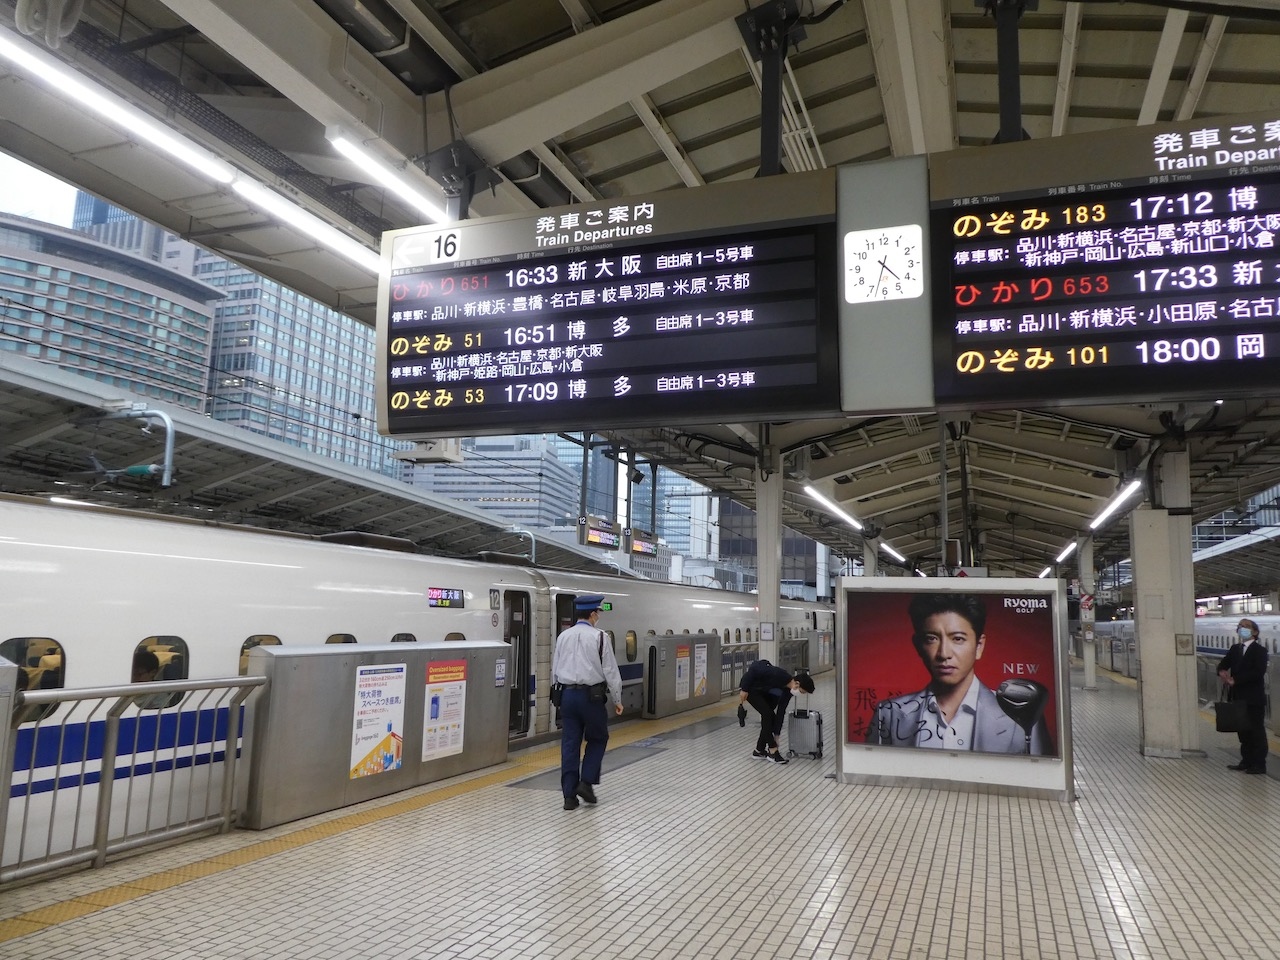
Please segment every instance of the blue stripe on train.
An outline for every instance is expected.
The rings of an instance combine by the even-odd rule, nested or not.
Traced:
[[[643,664],[619,664],[619,670],[621,679],[624,683],[641,680],[643,677]],[[531,676],[530,681],[530,694],[531,700],[536,694],[536,678]]]
[[[228,707],[176,713],[147,713],[121,719],[119,723],[119,747],[121,755],[172,749],[225,740],[228,722]],[[44,727],[26,726],[20,728],[15,739],[14,772],[18,773],[56,765],[101,760],[106,730],[106,720]]]
[[[221,762],[225,759],[225,750],[216,750],[211,753],[180,757],[176,759],[158,759],[152,762],[144,762],[116,767],[113,780],[126,779],[132,775],[145,776],[157,772],[164,772]],[[52,792],[55,789],[68,789],[95,784],[101,781],[101,771],[88,771],[84,773],[36,781],[30,784],[19,784],[11,786],[10,797],[15,798]]]

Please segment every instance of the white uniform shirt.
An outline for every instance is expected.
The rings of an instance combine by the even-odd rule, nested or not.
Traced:
[[[557,639],[553,655],[551,674],[552,681],[567,684],[587,684],[606,683],[613,703],[621,703],[621,678],[613,647],[608,637],[585,620],[579,620],[576,624],[564,630]]]

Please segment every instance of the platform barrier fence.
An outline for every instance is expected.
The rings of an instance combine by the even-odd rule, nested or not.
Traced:
[[[72,867],[103,866],[109,857],[195,834],[229,831],[235,820],[235,790],[245,698],[266,682],[264,677],[241,677],[196,681],[168,681],[82,689],[16,690],[7,668],[0,677],[0,709],[7,707],[12,721],[0,733],[0,782],[8,786],[0,795],[0,887]]]

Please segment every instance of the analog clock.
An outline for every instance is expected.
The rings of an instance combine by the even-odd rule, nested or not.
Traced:
[[[845,300],[849,303],[859,303],[918,298],[924,293],[924,276],[923,231],[919,223],[849,231],[844,238]]]

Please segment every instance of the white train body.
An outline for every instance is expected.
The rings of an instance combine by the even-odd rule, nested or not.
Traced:
[[[83,687],[130,683],[132,657],[141,643],[159,651],[163,664],[159,679],[200,679],[233,676],[242,671],[246,649],[257,644],[312,645],[342,640],[367,643],[454,638],[506,641],[512,645],[512,737],[549,730],[545,696],[552,646],[560,628],[572,621],[572,597],[584,593],[603,593],[611,605],[599,625],[612,635],[628,694],[627,710],[638,710],[641,668],[635,642],[649,633],[718,632],[724,640],[758,640],[759,612],[754,595],[624,578],[439,558],[328,542],[246,528],[0,496],[0,656],[30,650],[23,664],[32,685]],[[776,635],[784,639],[834,630],[834,608],[826,604],[783,600]],[[41,644],[15,644],[21,638],[36,638]]]
[[[1241,619],[1250,619],[1257,623],[1259,630],[1259,640],[1271,656],[1280,655],[1280,615],[1270,614],[1262,615],[1243,614],[1236,616],[1216,616],[1196,617],[1192,625],[1197,655],[1222,657],[1238,639],[1236,635],[1237,625]],[[1095,637],[1099,640],[1113,640],[1131,643],[1135,641],[1135,629],[1133,620],[1101,621],[1095,624]]]
[[[223,525],[0,495],[0,655],[17,665],[19,687],[84,689],[125,685],[135,680],[217,680],[246,672],[249,649],[259,644],[314,645],[330,642],[385,643],[398,640],[490,640],[510,644],[506,678],[510,691],[509,735],[514,739],[554,732],[547,692],[552,646],[560,629],[572,622],[575,595],[604,594],[609,604],[599,625],[612,639],[623,677],[626,713],[639,715],[644,698],[641,639],[647,634],[714,632],[741,645],[730,653],[739,668],[753,657],[761,620],[754,595],[604,576],[431,557]],[[93,835],[95,796],[58,803],[54,798],[72,780],[90,785],[108,776],[102,764],[102,718],[82,703],[52,707],[26,706],[14,735],[14,768],[0,858],[0,873],[24,862],[83,849],[84,837]],[[221,793],[226,707],[202,710],[178,695],[149,694],[124,710],[120,739],[135,746],[115,761],[110,836],[118,841],[165,827],[165,809],[186,810]],[[800,651],[816,672],[833,665],[833,606],[782,600],[778,626],[779,650]],[[135,658],[141,648],[153,657],[154,676],[138,676]],[[157,811],[146,806],[151,795],[178,798]]]

